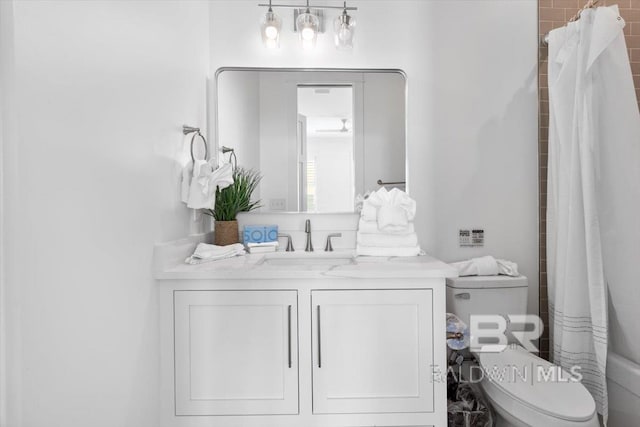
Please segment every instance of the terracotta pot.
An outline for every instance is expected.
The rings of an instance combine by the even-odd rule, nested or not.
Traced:
[[[216,245],[223,246],[238,243],[239,239],[238,224],[236,220],[231,221],[215,221],[214,232],[214,244]]]

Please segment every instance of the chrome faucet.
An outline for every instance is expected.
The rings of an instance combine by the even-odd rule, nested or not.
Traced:
[[[333,251],[332,243],[331,239],[334,237],[342,237],[342,233],[332,233],[327,236],[327,238],[325,247],[325,251],[329,252]]]
[[[287,241],[286,252],[291,252],[295,251],[295,250],[292,243],[292,238],[290,234],[280,233],[282,234],[278,234],[278,238],[287,238]]]
[[[311,234],[311,224],[309,219],[307,219],[305,223],[306,242],[305,252],[312,252],[314,251],[312,243]]]

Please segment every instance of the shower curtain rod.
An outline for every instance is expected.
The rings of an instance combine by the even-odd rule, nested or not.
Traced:
[[[600,1],[601,0],[590,0],[567,22],[573,22],[579,20],[582,12],[585,10],[595,8]],[[549,33],[548,32],[543,36],[541,41],[544,46],[548,46],[549,37]]]

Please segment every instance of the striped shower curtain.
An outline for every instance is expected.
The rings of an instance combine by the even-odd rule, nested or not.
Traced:
[[[623,32],[624,22],[615,6],[584,10],[580,19],[549,33],[549,89],[550,111],[547,218],[548,292],[553,362],[567,369],[580,365],[583,383],[593,396],[598,410],[606,424],[608,409],[606,375],[606,364],[609,339],[607,307],[607,286],[611,286],[610,279],[613,263],[607,262],[613,257],[602,249],[611,248],[612,234],[607,231],[626,225],[611,223],[616,220],[612,210],[623,209],[624,200],[611,198],[610,182],[620,182],[619,175],[629,173],[628,181],[638,177],[638,171],[624,170],[613,159],[633,155],[640,143],[640,119]]]

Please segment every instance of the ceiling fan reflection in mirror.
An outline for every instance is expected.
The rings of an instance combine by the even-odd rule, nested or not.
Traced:
[[[342,127],[337,129],[316,129],[316,132],[339,133],[347,133],[351,132],[351,127],[349,126],[348,128],[347,123],[348,119],[347,118],[343,118],[341,119],[340,119],[342,123]]]

